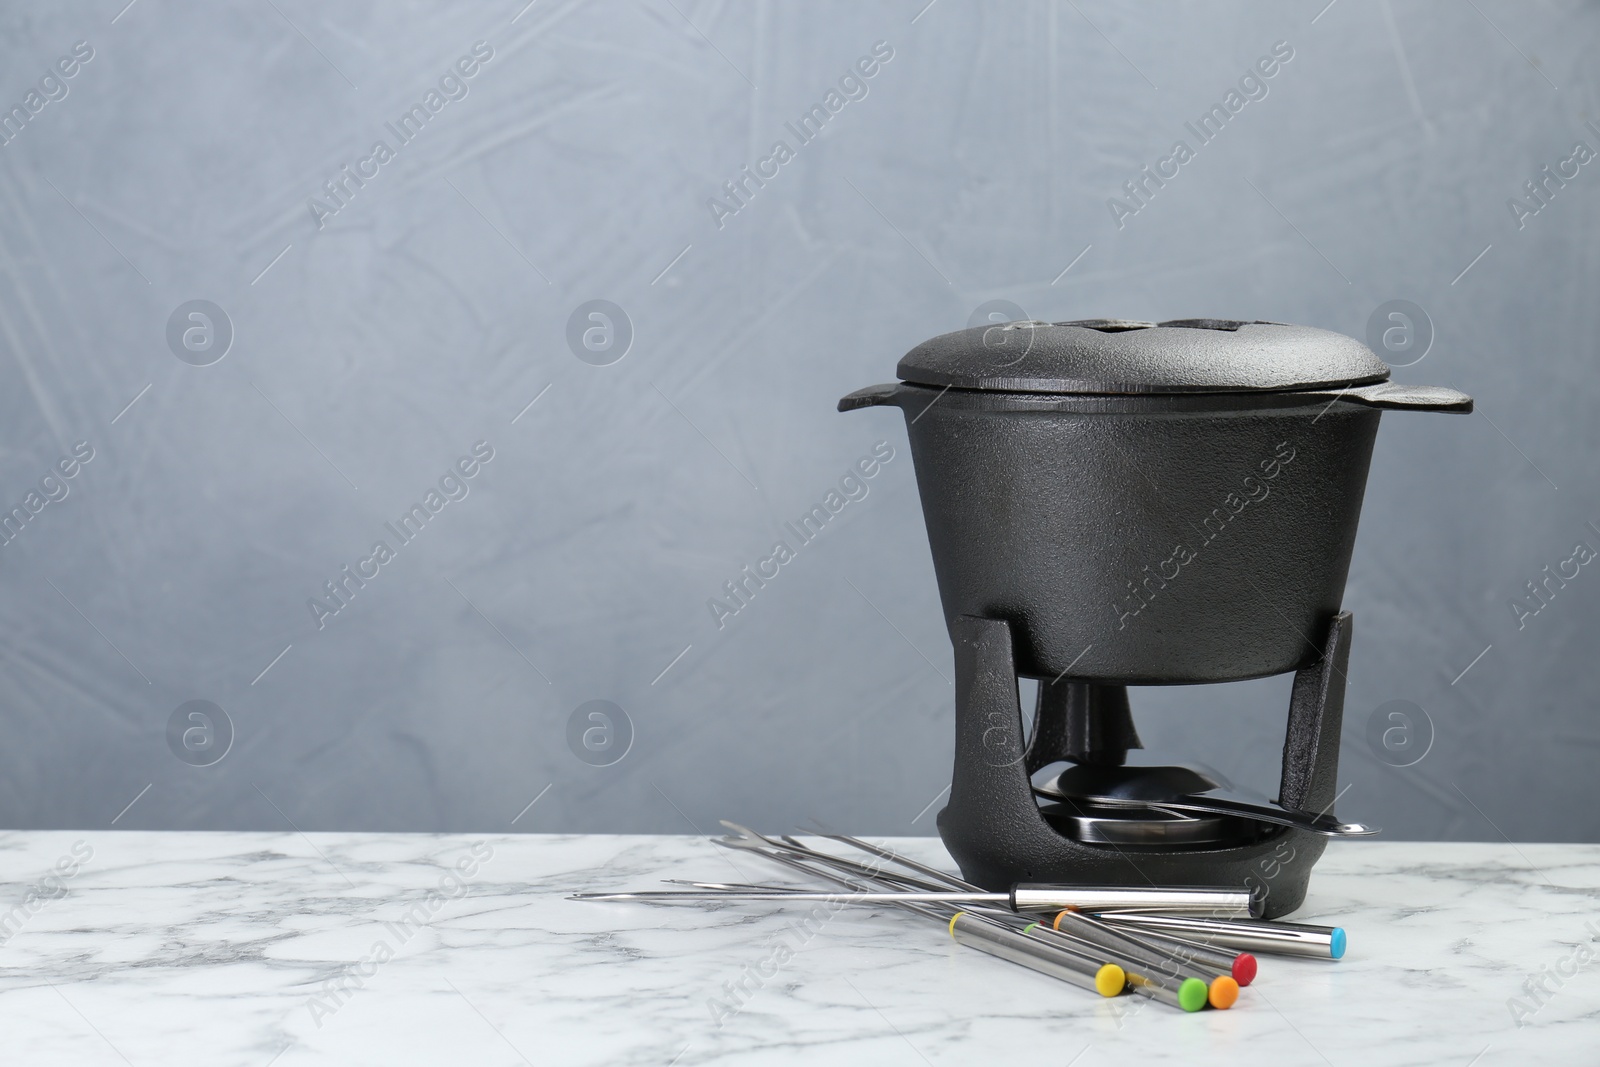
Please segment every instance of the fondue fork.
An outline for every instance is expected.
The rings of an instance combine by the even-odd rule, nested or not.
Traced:
[[[1230,975],[1242,987],[1250,985],[1259,972],[1259,960],[1250,952],[1205,943],[1203,934],[1187,939],[1155,931],[1147,927],[1103,921],[1105,927],[1125,933],[1165,953],[1205,971],[1220,975]]]
[[[903,856],[893,851],[851,836],[817,830],[817,836],[842,843],[867,853],[892,862],[926,877],[937,881],[949,887],[970,890],[979,890],[981,887]]]
[[[1250,985],[1258,972],[1258,960],[1249,952],[1225,949],[1161,936],[1146,928],[1132,929],[1123,927],[1121,933],[1141,943],[1143,948],[1209,974],[1214,986],[1218,977],[1230,977],[1241,987]],[[851,836],[819,830],[813,830],[819,836],[845,844],[874,856],[902,865],[951,886],[978,890],[977,886],[898,854],[894,851]],[[930,889],[935,888],[935,883],[898,875],[901,879]],[[1228,999],[1228,990],[1219,986],[1214,1000]],[[1066,934],[1061,928],[1063,920],[1058,916],[1053,928],[1059,933]],[[1101,930],[1107,934],[1118,929],[1102,923]],[[793,838],[786,835],[783,840],[793,842]]]
[[[1127,912],[1099,916],[1108,924],[1137,933],[1144,931],[1164,936],[1253,952],[1336,960],[1343,957],[1348,938],[1343,928],[1260,920],[1204,918],[1197,916],[1160,915]]]
[[[1039,884],[1019,884],[1007,893],[994,893],[863,842],[851,838],[848,842],[884,859],[904,865],[951,885],[955,893],[967,894],[967,903],[1004,907],[1017,912],[1037,911],[1044,900],[1063,894],[1114,901],[1097,907],[1085,906],[1081,910],[1112,912],[1124,910],[1170,914],[1200,914],[1208,916],[1252,916],[1254,905],[1250,892],[1200,887],[1171,889],[1134,887],[1085,887]],[[755,847],[757,843],[833,865],[852,865],[850,860],[812,849],[789,837],[776,840],[724,819],[721,823],[736,834],[717,842],[732,847]],[[952,903],[963,902],[950,895],[952,890],[927,888],[918,892],[943,897]],[[928,883],[896,874],[891,877],[924,886]],[[868,871],[865,876],[879,878],[882,871]]]
[[[868,867],[843,857],[811,849],[792,838],[770,839],[735,824],[727,824],[739,834],[714,843],[751,852],[783,865],[851,889],[850,895],[813,892],[790,887],[742,883],[685,883],[707,892],[630,895],[644,900],[768,899],[785,903],[810,900],[891,904],[942,921],[948,915],[950,935],[960,943],[1096,990],[1109,997],[1125,987],[1184,1011],[1197,1011],[1209,1002],[1217,1007],[1230,1007],[1238,993],[1230,978],[1212,976],[1210,983],[1178,971],[1190,969],[1184,961],[1170,957],[1143,956],[1137,961],[1120,959],[1100,945],[1002,910],[958,911],[943,902],[928,902],[930,893],[910,894],[898,890],[904,883],[936,891],[937,885],[903,874]],[[870,886],[887,886],[902,899],[877,901]],[[1062,966],[1077,973],[1069,977],[1058,972]],[[595,899],[606,895],[584,894],[582,899]],[[818,863],[834,868],[834,872],[818,869]]]
[[[1208,987],[1215,984],[1218,977],[1230,977],[1241,987],[1249,985],[1257,973],[1258,964],[1254,956],[1247,952],[1230,952],[1195,943],[1160,936],[1147,929],[1124,926],[1120,931],[1126,939],[1117,947],[1128,948],[1127,942],[1139,942],[1139,947],[1159,956],[1161,967],[1169,966],[1173,962],[1209,977]],[[795,894],[803,889],[748,883],[696,882],[678,879],[665,879],[666,883],[708,890]],[[1071,937],[1072,928],[1062,929],[1063,919],[1059,914],[1053,928],[1060,935]],[[1076,937],[1085,948],[1096,945],[1094,938]],[[1215,1000],[1226,999],[1227,993],[1224,987],[1219,989]],[[1108,933],[1118,928],[1102,923],[1101,928]],[[1079,913],[1070,913],[1092,921],[1090,916]]]
[[[1004,951],[997,951],[995,939],[1003,936],[995,931],[1034,936],[1080,959],[1109,962],[1122,973],[1127,988],[1187,1012],[1198,1011],[1208,1003],[1217,1008],[1230,1008],[1238,997],[1238,986],[1232,977],[1213,975],[1210,981],[1180,973],[1185,963],[1128,937],[1119,944],[1140,949],[1134,954],[1107,950],[1118,947],[1108,929],[1100,939],[1090,940],[1039,922],[1029,922],[1018,931],[1016,924],[1026,920],[995,909],[995,913],[980,917],[967,910],[957,911],[950,917],[949,932],[957,941],[1013,958]],[[793,858],[796,852],[847,871],[856,870],[870,883],[895,885],[894,878],[929,887],[929,883],[894,873],[886,883],[883,871],[865,867],[848,859],[809,848],[788,835],[775,841],[739,825],[723,822],[738,835],[717,841],[725,846],[749,850],[783,864],[841,884],[860,884],[853,879],[833,877]],[[1096,975],[1096,988],[1107,996],[1111,971],[1102,968]],[[1081,921],[1092,928],[1096,923],[1086,916]],[[789,857],[773,854],[785,846]],[[976,927],[972,919],[982,919]],[[884,859],[897,859],[890,853]]]
[[[1024,914],[1072,909],[1112,914],[1124,911],[1144,913],[1245,916],[1248,912],[1248,893],[1205,889],[1168,890],[1114,889],[1020,883],[1007,892],[903,890],[866,890],[849,894],[850,902],[866,904],[905,903],[996,906]],[[583,892],[572,894],[571,899],[622,902],[701,902],[713,900],[833,900],[840,894],[769,886],[756,890],[649,890],[625,892]]]
[[[1073,908],[1095,912],[1116,912],[1126,910],[1157,913],[1248,917],[1253,913],[1249,891],[1200,888],[1085,887],[1022,883],[1005,892],[991,892],[973,888],[942,890],[865,890],[852,894],[852,900],[861,903],[902,903],[979,905],[1005,908],[1015,912],[1059,911]],[[835,894],[765,888],[758,890],[655,890],[615,893],[574,893],[573,899],[631,902],[701,902],[714,899],[764,899],[819,900],[834,899]],[[739,835],[715,841],[722,846],[754,850],[779,860],[767,850],[836,865],[849,864],[845,860],[798,845],[767,838],[745,827],[723,821]]]
[[[1028,935],[1031,929],[1019,931],[996,920],[964,912],[949,914],[947,928],[951,938],[962,944],[1081,987],[1091,989],[1108,998],[1120,994],[1127,985],[1126,973],[1121,967],[1066,943],[1053,943]],[[847,901],[860,895],[864,883],[812,865],[782,852],[775,842],[764,848],[759,842],[768,840],[747,830],[749,836],[717,841],[725,846],[750,850],[772,861],[851,890],[849,894],[780,894],[774,899],[821,896],[827,899]],[[946,916],[940,909],[902,901],[889,901],[896,906],[946,925]]]
[[[1124,968],[1128,983],[1143,993],[1189,1011],[1208,1003],[1219,1009],[1230,1008],[1237,999],[1241,982],[1235,968],[1246,976],[1245,985],[1254,974],[1253,958],[1246,956],[1214,969],[1129,932],[1120,932],[1085,914],[1063,912],[1053,924],[1031,923],[1023,929],[1048,939],[1065,942],[1076,951],[1104,955]],[[891,887],[900,882],[932,891],[940,891],[938,884],[895,872],[885,881],[886,874],[842,857],[812,849],[788,834],[778,840],[795,850],[848,871],[859,871],[864,878]],[[981,892],[980,888],[898,856],[895,852],[858,842],[860,847],[884,860],[912,866],[961,887]],[[1022,921],[1009,916],[1001,921]]]

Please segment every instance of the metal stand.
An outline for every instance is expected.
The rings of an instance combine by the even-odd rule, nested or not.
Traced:
[[[967,879],[994,891],[1029,881],[1108,885],[1187,885],[1247,888],[1263,899],[1264,914],[1270,918],[1289,914],[1303,903],[1311,868],[1325,849],[1325,837],[1283,827],[1250,844],[1218,848],[1139,848],[1083,844],[1061,835],[1044,820],[1032,791],[1031,773],[1055,761],[1120,764],[1128,749],[1140,747],[1123,687],[1080,681],[1041,683],[1032,739],[1024,750],[1011,630],[1004,620],[962,615],[952,623],[956,672],[956,754],[950,799],[937,818],[941,837]],[[1290,703],[1279,796],[1284,805],[1314,812],[1330,811],[1336,791],[1339,742],[1353,616],[1344,611],[1330,620],[1317,660],[1296,672]]]

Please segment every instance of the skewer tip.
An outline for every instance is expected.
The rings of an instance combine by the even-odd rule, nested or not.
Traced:
[[[1207,1000],[1212,1007],[1218,1009],[1228,1009],[1237,1001],[1239,994],[1239,985],[1234,979],[1226,976],[1220,976],[1212,980],[1209,988]]]

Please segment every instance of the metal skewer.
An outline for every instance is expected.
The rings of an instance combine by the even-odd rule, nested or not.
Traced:
[[[1020,912],[1056,911],[1074,908],[1098,913],[1128,909],[1208,915],[1249,915],[1251,903],[1249,892],[1203,888],[1181,889],[1074,887],[1022,884],[1005,893],[969,889],[935,890],[877,890],[861,888],[850,896],[855,903],[902,903],[985,905]],[[578,893],[573,899],[662,903],[741,899],[832,900],[837,894],[798,892],[765,888],[757,890],[661,890],[614,893]],[[740,835],[718,842],[731,847],[797,854],[833,866],[853,866],[859,873],[860,865],[800,845],[764,837],[745,827],[723,821]],[[878,870],[867,875],[876,878],[906,879]]]
[[[1213,974],[1230,976],[1243,988],[1254,981],[1259,969],[1258,960],[1250,952],[1215,946],[1205,942],[1182,938],[1141,926],[1111,922],[1106,925],[1123,932],[1199,969]]]
[[[1186,913],[1204,915],[1239,913],[1247,908],[1248,893],[1219,890],[1152,890],[1020,884],[1008,892],[901,890],[866,890],[850,894],[851,902],[863,904],[907,903],[998,906],[1017,912],[1050,912],[1071,909],[1107,914],[1127,910],[1155,910],[1165,914]],[[652,890],[625,892],[579,892],[571,899],[661,903],[718,900],[833,900],[837,893],[767,889],[759,890]]]
[[[845,844],[882,859],[888,860],[952,888],[977,891],[981,887],[901,855],[893,851],[847,835],[818,831],[818,836]]]
[[[1021,903],[1044,907],[1049,901],[1027,896],[1035,888],[1056,898],[1068,890],[1077,898],[1085,894],[1074,887],[1016,887],[1011,893],[991,892],[858,839],[824,834],[903,869],[886,869],[813,848],[788,835],[776,840],[725,820],[734,835],[713,843],[746,851],[848,890],[845,894],[768,884],[670,881],[691,887],[687,890],[576,894],[577,899],[661,902],[705,902],[713,900],[770,900],[783,903],[806,901],[889,904],[940,922],[959,943],[969,945],[1059,978],[1071,971],[1070,981],[1108,996],[1127,988],[1187,1011],[1197,1011],[1209,1000],[1217,1007],[1229,1007],[1238,993],[1233,979],[1195,965],[1189,958],[1150,941],[1141,941],[1132,930],[1122,935],[1081,914],[1072,929],[1059,930],[1016,914]],[[1122,904],[1136,900],[1145,908],[1153,898],[1172,897],[1170,890],[1104,890],[1093,886],[1088,891]],[[1211,914],[1219,903],[1228,906],[1227,894],[1201,889],[1199,899],[1180,889],[1181,902]],[[1248,896],[1241,893],[1234,905],[1248,908]],[[1095,931],[1099,937],[1083,937],[1085,931]]]
[[[1128,980],[1123,968],[1113,963],[1094,964],[1090,958],[1031,936],[1029,932],[1017,930],[966,911],[957,911],[950,919],[948,927],[950,935],[956,942],[1065,981],[1092,989],[1106,997],[1116,996],[1122,992]]]
[[[887,902],[948,926],[951,936],[961,943],[1108,997],[1122,992],[1126,983],[1125,973],[1121,967],[1073,950],[1066,946],[1049,943],[993,921],[974,915],[971,922],[959,923],[961,913],[947,917],[935,909],[900,900]],[[750,837],[718,841],[723,845],[755,852],[771,860],[850,890],[848,895],[833,894],[831,899],[849,901],[859,894],[861,883],[845,876],[815,867],[792,856],[781,854],[778,846],[770,843],[765,848],[755,842],[767,840],[751,833]],[[795,900],[796,894],[776,894],[775,899]]]
[[[1121,968],[1128,988],[1187,1012],[1198,1011],[1208,1003],[1221,1009],[1232,1006],[1239,988],[1233,978],[1215,975],[1211,981],[1179,974],[1183,961],[1138,942],[1132,935],[1124,937],[1105,930],[1098,942],[1033,921],[1019,931],[1042,939],[1083,959],[1098,962],[1105,959]],[[877,884],[885,879],[937,891],[937,885],[896,872],[891,875],[880,868],[872,868],[832,854],[814,850],[788,835],[776,841],[724,820],[723,825],[738,832],[738,838],[718,842],[733,847],[746,848],[773,859],[769,852],[754,845],[755,840],[765,842],[773,848],[803,855]],[[848,838],[848,842],[885,860],[922,867],[889,851]],[[988,916],[989,925],[1016,930],[1022,918],[1002,909]],[[971,929],[971,924],[958,921],[973,914],[962,910],[951,917],[950,935],[962,941],[962,929]],[[921,868],[932,876],[963,886],[970,885],[929,868]],[[1084,926],[1093,927],[1096,921],[1084,916],[1079,920]],[[1108,948],[1134,948],[1134,953],[1108,951]],[[788,863],[802,870],[804,865]]]
[[[953,888],[981,891],[981,887],[904,857],[893,851],[851,836],[818,830],[817,836],[843,843],[880,858],[903,865]],[[1202,956],[1208,955],[1210,964],[1219,968],[1221,973],[1227,973],[1237,958],[1237,954],[1225,954],[1214,948],[1203,937],[1198,943],[1192,938],[1178,941],[1184,948],[1199,950]],[[1113,916],[1124,913],[1106,913]],[[1242,986],[1248,981],[1241,981]]]
[[[779,840],[782,845],[808,859],[869,880],[882,890],[906,890],[932,892],[945,891],[948,887],[896,870],[886,869],[882,863],[875,866],[863,863],[850,858],[811,848],[790,835],[784,835]],[[981,891],[981,887],[969,887],[963,886],[959,888]],[[881,858],[893,861],[894,857],[890,854]]]
[[[1208,983],[1219,977],[1229,977],[1239,986],[1247,986],[1253,981],[1258,969],[1257,960],[1249,952],[1229,951],[1203,943],[1160,936],[1152,930],[1141,927],[1137,930],[1124,930],[1125,935],[1143,943],[1139,946],[1157,959],[1171,959],[1192,970],[1201,971]],[[848,845],[873,856],[899,864],[954,888],[981,890],[977,886],[903,856],[891,850],[848,835],[816,830],[815,835]],[[1063,931],[1059,921],[1054,928],[1059,932],[1070,933],[1071,929]],[[919,882],[928,889],[936,888],[931,882]],[[793,843],[793,838],[786,835],[783,840]],[[1219,991],[1219,996],[1226,997],[1226,992]]]
[[[1105,922],[1119,927],[1150,931],[1158,934],[1249,951],[1323,959],[1340,959],[1346,950],[1346,934],[1342,928],[1246,919],[1209,919],[1191,916],[1142,914],[1130,912],[1100,915]]]
[[[1211,973],[1210,977],[1229,976],[1241,987],[1249,985],[1258,973],[1258,961],[1248,952],[1232,951],[1212,946],[1209,942],[1164,935],[1142,925],[1137,931],[1137,937],[1151,948],[1185,963]],[[976,890],[980,887],[902,856],[893,851],[852,836],[815,829],[816,835],[848,845],[867,853],[905,866],[949,886]],[[932,884],[924,882],[925,887],[933,888]],[[1135,931],[1127,930],[1131,936]]]
[[[1217,1008],[1229,1008],[1237,999],[1240,986],[1249,985],[1257,973],[1257,962],[1250,954],[1160,939],[1143,930],[1117,930],[1085,914],[1076,914],[1069,921],[1058,917],[1053,925],[1035,924],[1024,929],[1071,944],[1076,950],[1104,954],[1125,968],[1130,988],[1189,1011],[1206,1002]],[[915,871],[926,879],[895,872],[893,878],[905,884],[933,891],[948,887],[981,892],[981,887],[861,839],[818,829],[811,831],[818,836],[843,843],[875,857]],[[879,882],[882,874],[846,859],[811,849],[791,835],[783,835],[781,841],[812,856],[858,869],[863,875]],[[997,909],[994,913],[1000,921],[1020,922],[1022,918]],[[744,828],[724,821],[724,826],[744,832]]]
[[[1197,934],[1193,937],[1180,937],[1175,934],[1159,933],[1149,926],[1140,925],[1137,932],[1140,939],[1155,949],[1209,971],[1214,971],[1214,976],[1225,974],[1241,985],[1251,985],[1258,972],[1258,962],[1250,952],[1230,951],[1223,947],[1216,947],[1205,934]],[[979,889],[971,883],[903,856],[893,851],[849,835],[816,830],[816,835],[859,849],[865,853],[902,865],[955,888]],[[928,888],[934,888],[930,883],[922,883]]]
[[[1195,1004],[1207,1002],[1218,1008],[1230,1007],[1237,998],[1239,987],[1250,983],[1256,972],[1255,958],[1246,953],[1226,953],[1220,950],[1158,941],[1130,930],[1120,932],[1088,916],[1075,913],[1072,921],[1058,917],[1053,925],[1038,924],[1040,935],[1064,940],[1080,950],[1107,952],[1127,972],[1130,988],[1186,1010],[1195,1010]],[[816,830],[818,836],[843,843],[881,859],[897,863],[952,887],[982,891],[980,887],[897,854],[892,850],[846,835]],[[895,878],[935,891],[938,884],[896,873]],[[783,841],[803,848],[792,836],[784,835]],[[1186,977],[1194,977],[1199,986],[1186,986]]]
[[[1057,915],[1052,928],[1057,932],[1097,946],[1127,966],[1155,991],[1169,995],[1182,1008],[1197,1000],[1220,1009],[1230,1008],[1239,996],[1238,981],[1227,971],[1212,972],[1180,958],[1163,948],[1076,911],[1064,911]]]

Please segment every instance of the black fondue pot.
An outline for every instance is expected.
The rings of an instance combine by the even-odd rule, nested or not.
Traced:
[[[1341,604],[1379,417],[1385,408],[1469,412],[1473,401],[1455,390],[1392,384],[1388,367],[1360,342],[1328,331],[1269,322],[1090,320],[1064,323],[1018,322],[948,333],[913,348],[898,364],[900,382],[858,390],[839,401],[840,410],[894,404],[906,420],[943,608],[955,650],[956,756],[949,801],[937,819],[942,838],[968,880],[994,890],[1030,880],[1111,885],[1176,884],[1250,888],[1269,917],[1298,908],[1328,833],[1376,831],[1333,819],[1345,679],[1354,623]],[[1234,788],[1210,768],[1166,762],[1142,751],[1124,686],[1239,680],[1294,671],[1279,791],[1272,797]],[[1040,679],[1032,731],[1023,731],[1016,677]]]
[[[1279,323],[1190,320],[1160,323],[1090,320],[978,327],[938,336],[912,349],[897,366],[900,383],[863,388],[839,401],[840,411],[891,403],[904,411],[944,613],[1003,618],[1012,624],[1019,674],[1036,677],[1074,676],[1132,684],[1236,680],[1291,671],[1311,659],[1327,619],[1340,606],[1381,409],[1471,411],[1471,399],[1451,389],[1392,385],[1388,367],[1362,344],[1338,333]]]

